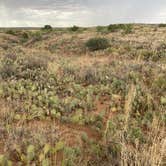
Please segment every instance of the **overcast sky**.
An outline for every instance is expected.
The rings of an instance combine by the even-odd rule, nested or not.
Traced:
[[[166,0],[0,0],[0,27],[11,27],[11,26],[15,27],[26,26],[42,26],[46,24],[50,24],[50,25],[59,27],[60,26],[69,26],[74,25],[85,26],[102,25],[106,25],[112,23],[124,23],[128,22],[133,23],[157,23],[161,22],[166,23]]]

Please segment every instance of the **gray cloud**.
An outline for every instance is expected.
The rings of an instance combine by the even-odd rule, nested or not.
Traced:
[[[75,24],[81,26],[104,25],[112,23],[129,22],[144,22],[151,23],[166,22],[166,0],[105,0],[0,0],[0,26],[4,27],[5,26],[42,26],[46,24],[50,24],[54,26],[70,26]]]

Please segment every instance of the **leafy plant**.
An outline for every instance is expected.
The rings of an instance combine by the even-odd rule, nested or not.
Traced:
[[[75,32],[79,30],[79,27],[75,25],[69,29],[74,32]]]
[[[35,155],[35,147],[33,145],[29,145],[27,149],[27,155],[28,163],[29,163],[34,159]]]
[[[45,25],[42,29],[42,30],[46,30],[49,31],[47,30],[51,31],[53,29],[51,25]]]
[[[110,24],[108,27],[108,31],[112,32],[116,32],[121,29],[123,29],[125,25],[123,24]]]
[[[5,32],[8,34],[13,35],[17,35],[17,32],[16,31],[12,29],[9,29]]]
[[[161,27],[166,27],[166,24],[162,23],[157,26]]]
[[[128,34],[132,33],[132,30],[133,28],[131,24],[126,24],[125,26],[124,24],[123,31],[124,29],[124,34]]]
[[[87,48],[91,51],[103,50],[109,47],[110,45],[108,39],[104,38],[100,38],[102,37],[98,38],[92,38],[88,40],[85,44]]]

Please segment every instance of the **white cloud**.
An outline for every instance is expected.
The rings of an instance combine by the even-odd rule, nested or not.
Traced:
[[[166,22],[166,1],[164,0],[129,0],[68,0],[0,0],[0,26],[42,26],[46,24],[50,24],[53,26],[67,26],[76,25],[85,26],[100,25],[104,25],[112,23],[129,22],[145,22],[149,23],[154,22]]]

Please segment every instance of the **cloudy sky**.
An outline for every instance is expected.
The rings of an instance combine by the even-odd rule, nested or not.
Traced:
[[[166,23],[166,0],[0,0],[0,27],[13,27],[28,26],[32,27],[41,26],[48,24],[59,27],[60,26],[69,26],[74,25],[85,26],[102,25],[106,25],[112,23],[124,23],[128,22],[135,23],[157,23],[161,22]]]

